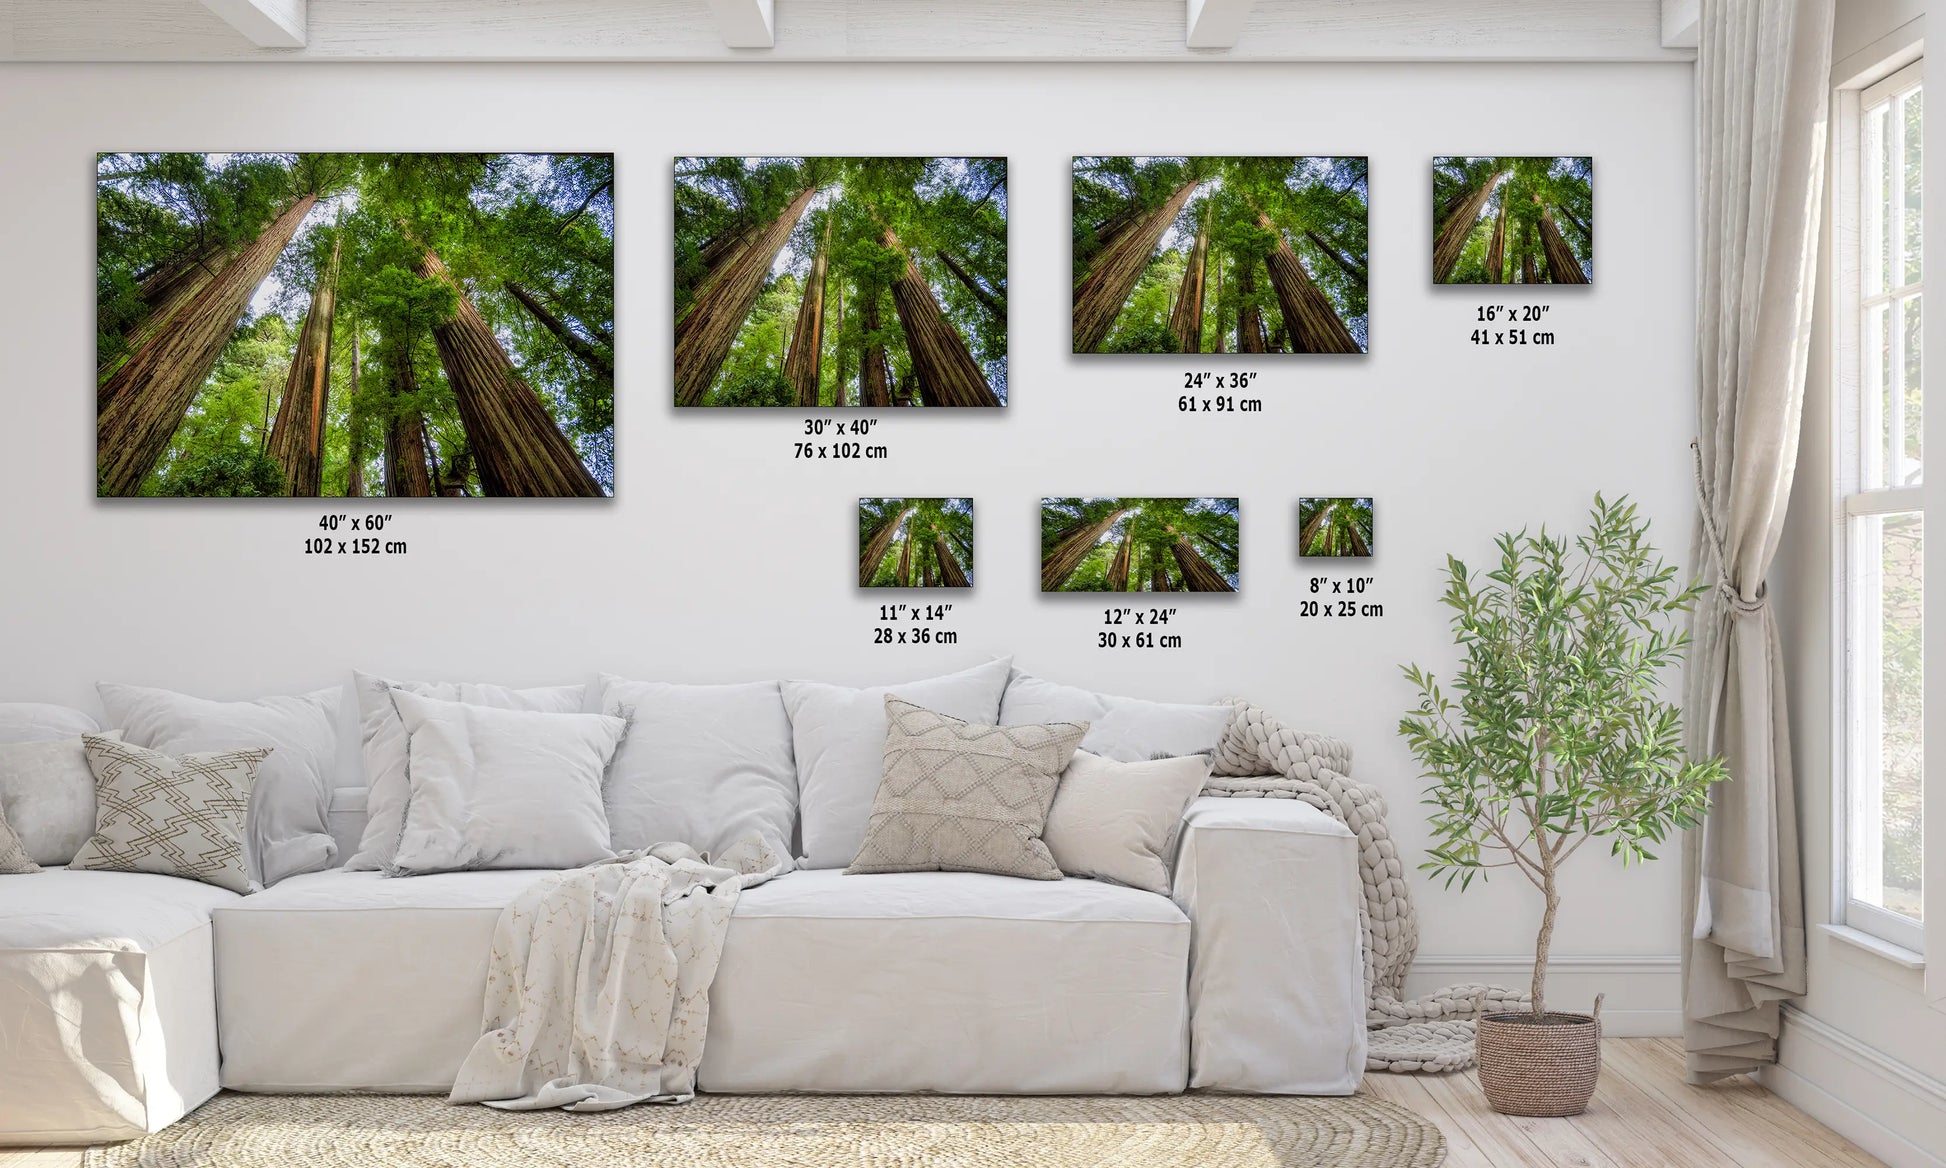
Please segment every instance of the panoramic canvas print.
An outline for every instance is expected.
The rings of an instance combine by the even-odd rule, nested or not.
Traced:
[[[1591,284],[1593,248],[1592,157],[1515,157],[1449,156],[1435,159],[1433,169],[1433,279],[1440,284]]]
[[[589,496],[612,494],[614,455],[614,165],[608,154],[115,153],[97,158],[97,482],[100,496]]]
[[[1303,557],[1369,557],[1373,555],[1374,539],[1374,515],[1373,500],[1369,498],[1343,498],[1307,497],[1300,499],[1298,513],[1299,555]]]
[[[995,407],[1007,404],[1008,199],[1006,159],[956,157],[686,157],[675,163],[674,402],[683,407]]]
[[[971,498],[866,498],[859,500],[859,587],[864,588],[969,588],[973,586],[974,518]]]
[[[1239,500],[1234,498],[1068,498],[1043,498],[1041,516],[1041,588],[1043,592],[1236,592],[1240,581]]]
[[[1362,157],[1159,157],[1089,156],[1073,159],[1073,351],[1077,353],[1364,353],[1368,345],[1368,161]]]

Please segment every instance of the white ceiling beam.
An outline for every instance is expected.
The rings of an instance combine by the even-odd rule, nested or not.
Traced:
[[[1661,42],[1664,48],[1676,49],[1683,48],[1695,49],[1699,44],[1700,8],[1701,0],[1661,0]]]
[[[1231,49],[1235,46],[1255,0],[1187,0],[1186,45],[1191,48]]]
[[[306,47],[307,39],[307,0],[200,0],[204,5],[256,45],[265,48],[293,49]]]
[[[732,48],[772,48],[774,44],[774,0],[708,0],[709,7],[725,44]]]

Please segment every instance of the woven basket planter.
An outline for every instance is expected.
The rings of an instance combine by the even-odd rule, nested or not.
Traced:
[[[1530,1012],[1481,1015],[1477,1029],[1478,1077],[1488,1102],[1497,1113],[1531,1117],[1561,1117],[1582,1114],[1594,1092],[1600,1069],[1600,998],[1592,1014],[1549,1012],[1538,1022]]]

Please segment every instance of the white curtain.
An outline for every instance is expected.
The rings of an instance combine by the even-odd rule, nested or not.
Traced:
[[[1707,821],[1685,839],[1685,1043],[1692,1082],[1745,1072],[1775,1060],[1780,1003],[1805,991],[1803,891],[1778,627],[1766,597],[1765,578],[1782,532],[1795,464],[1812,318],[1818,229],[1825,171],[1833,0],[1703,0],[1697,82],[1699,215],[1697,308],[1699,564],[1710,590],[1694,612],[1687,698],[1689,747],[1695,756],[1723,755],[1730,778],[1714,787]]]

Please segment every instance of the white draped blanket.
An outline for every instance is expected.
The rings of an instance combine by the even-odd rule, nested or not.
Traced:
[[[677,843],[550,875],[522,894],[499,918],[489,966],[482,1035],[465,1060],[448,1100],[511,1109],[609,1110],[647,1101],[682,1102],[693,1097],[708,1025],[708,996],[740,891],[790,870],[792,862],[754,839],[735,844],[713,860]]]

